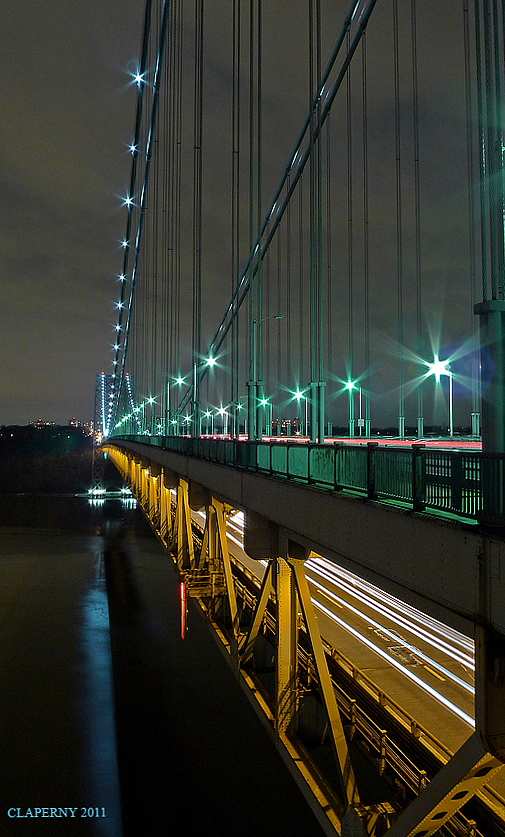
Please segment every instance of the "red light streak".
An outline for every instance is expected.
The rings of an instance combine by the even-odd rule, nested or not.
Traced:
[[[185,582],[181,580],[180,585],[180,603],[181,625],[181,638],[184,639],[185,637],[186,623],[186,597]]]

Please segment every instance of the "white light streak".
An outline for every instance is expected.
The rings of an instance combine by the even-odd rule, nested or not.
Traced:
[[[411,671],[369,640],[369,638],[363,635],[316,600],[311,598],[311,600],[315,606],[373,650],[377,654],[387,660],[389,663],[400,671],[408,678],[459,717],[470,726],[475,728],[475,722],[470,716],[434,689],[418,677]]]

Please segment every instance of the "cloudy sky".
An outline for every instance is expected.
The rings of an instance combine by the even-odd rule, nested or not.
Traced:
[[[144,3],[114,0],[27,2],[8,3],[3,10],[0,40],[4,70],[0,130],[0,424],[23,423],[39,418],[65,423],[74,415],[85,421],[92,417],[95,373],[104,367],[114,319],[111,282],[120,267],[119,241],[124,231],[124,217],[118,197],[128,183],[131,160],[125,145],[131,133],[135,109],[135,89],[127,72],[138,62]]]
[[[0,156],[0,424],[23,423],[39,418],[65,423],[73,416],[85,421],[92,418],[95,373],[111,370],[118,274],[122,268],[121,241],[127,216],[121,199],[127,192],[132,161],[127,146],[132,137],[137,91],[128,73],[135,70],[140,52],[144,2],[91,1],[20,2],[4,6],[0,39],[4,71]],[[461,4],[425,0],[417,5],[419,22],[421,179],[423,210],[423,262],[427,319],[449,310],[455,328],[450,339],[461,339],[468,331],[469,311],[467,290],[461,292],[467,247],[461,210],[465,205],[464,98],[460,75],[462,35]],[[394,125],[391,62],[391,1],[377,2],[369,37],[375,39],[375,63],[370,63],[370,122],[374,139],[370,150],[371,205],[376,213],[373,232],[381,258],[372,266],[376,281],[371,295],[378,341],[395,343],[394,253],[386,244],[385,227],[394,237]],[[307,96],[292,98],[306,84],[296,40],[301,18],[306,27],[305,4],[265,3],[264,84],[264,133],[274,141],[264,159],[267,201],[280,177],[306,107]],[[223,5],[206,2],[206,35],[214,45],[207,47],[206,92],[209,109],[205,128],[210,145],[221,143],[217,100],[229,100],[230,70],[222,65]],[[403,181],[406,264],[405,316],[408,330],[414,319],[412,171]],[[323,3],[323,65],[348,3]],[[407,69],[402,80],[402,107],[412,113]],[[401,136],[409,157],[413,151],[408,125]],[[219,189],[220,171],[215,163],[210,177]],[[335,125],[345,126],[345,108],[336,116]],[[334,156],[339,165],[346,158],[344,145]],[[209,199],[204,214],[216,213],[216,203]],[[382,61],[389,63],[387,79],[382,73]],[[405,34],[408,52],[408,22],[405,16]],[[387,193],[390,210],[382,208]],[[445,85],[437,87],[442,71]],[[389,288],[380,283],[389,276]],[[347,281],[342,267],[342,288]]]

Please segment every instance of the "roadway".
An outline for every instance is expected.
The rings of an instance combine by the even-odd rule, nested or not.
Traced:
[[[390,436],[375,435],[370,437],[360,436],[350,437],[332,436],[324,439],[324,444],[347,444],[364,446],[372,442],[384,447],[410,447],[414,444],[422,445],[428,448],[443,449],[474,450],[482,450],[482,444],[480,440],[464,437],[426,437],[420,439],[414,436],[401,438]],[[274,436],[262,436],[261,442],[299,443],[311,443],[310,437],[304,436]],[[228,434],[202,434],[201,438],[224,439],[230,440],[234,438]],[[249,441],[249,437],[244,434],[240,434],[238,441]]]
[[[392,596],[321,556],[312,552],[305,566],[321,636],[331,645],[339,650],[362,672],[450,751],[455,752],[474,730],[474,678],[475,668],[473,640]],[[229,551],[261,581],[267,562],[250,559],[243,550],[243,512],[237,512],[229,519],[227,528]],[[505,797],[505,776],[502,772],[489,784]],[[194,518],[199,525],[204,525],[204,512],[193,512]]]

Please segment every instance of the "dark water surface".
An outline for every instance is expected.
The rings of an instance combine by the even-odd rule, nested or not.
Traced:
[[[196,833],[196,829],[210,835],[319,837],[322,832],[222,656],[200,615],[190,606],[186,639],[180,639],[177,573],[138,510],[125,508],[120,501],[109,501],[101,508],[92,509],[84,498],[40,497],[0,497],[0,835],[74,835],[78,837],[121,837]]]

